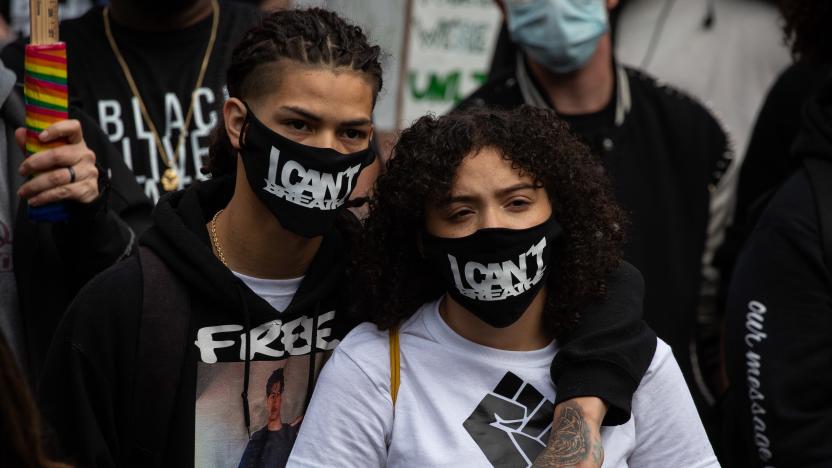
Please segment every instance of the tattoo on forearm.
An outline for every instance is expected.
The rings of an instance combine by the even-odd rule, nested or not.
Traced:
[[[551,438],[549,442],[549,448],[544,455],[547,459],[542,461],[555,466],[565,466],[574,465],[586,460],[590,452],[590,430],[586,423],[580,406],[570,402],[565,402],[559,416],[553,425]],[[594,457],[598,455],[597,448],[593,447],[592,453]]]
[[[601,441],[595,441],[592,445],[592,453],[593,463],[600,466],[603,461],[603,447]]]

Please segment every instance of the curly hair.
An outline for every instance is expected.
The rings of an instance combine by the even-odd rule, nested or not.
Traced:
[[[233,50],[230,64],[226,74],[226,83],[229,96],[244,99],[257,98],[275,86],[271,66],[284,66],[284,60],[301,64],[332,68],[345,68],[365,74],[373,84],[373,94],[374,102],[382,87],[381,48],[376,45],[371,45],[360,27],[350,24],[334,12],[318,8],[277,11],[263,18],[261,24],[249,30]],[[216,177],[234,172],[236,168],[236,156],[221,120],[213,131],[207,162],[202,172]]]
[[[494,148],[519,171],[532,176],[546,191],[557,219],[564,229],[565,239],[554,254],[558,265],[547,281],[546,322],[556,336],[571,329],[577,322],[583,307],[606,293],[606,277],[621,263],[625,221],[624,213],[613,200],[610,186],[599,163],[552,110],[523,106],[512,110],[471,109],[441,117],[427,116],[421,118],[401,134],[385,172],[377,181],[361,241],[358,245],[353,267],[362,287],[357,306],[381,329],[391,328],[408,318],[423,304],[440,296],[446,290],[432,267],[418,250],[418,237],[424,232],[426,207],[448,196],[458,167],[464,158],[484,148]]]
[[[783,29],[786,43],[791,49],[794,59],[804,59],[826,63],[832,63],[832,29],[830,25],[832,21],[832,3],[827,0],[779,0],[779,7],[784,20]]]

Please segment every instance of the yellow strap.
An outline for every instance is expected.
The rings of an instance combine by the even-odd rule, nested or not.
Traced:
[[[400,383],[400,359],[399,336],[399,332],[398,327],[394,327],[389,330],[390,354],[390,367],[391,371],[390,378],[390,393],[394,408],[395,406]]]

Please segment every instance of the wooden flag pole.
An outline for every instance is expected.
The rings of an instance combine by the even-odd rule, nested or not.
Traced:
[[[24,97],[26,112],[26,154],[31,155],[44,150],[66,144],[61,141],[45,143],[40,142],[38,135],[53,123],[68,119],[68,100],[66,44],[59,41],[59,13],[58,0],[30,0],[30,44],[25,47],[24,78]],[[29,207],[29,219],[37,221],[60,221],[68,219],[68,213],[63,203],[58,202],[36,207]]]

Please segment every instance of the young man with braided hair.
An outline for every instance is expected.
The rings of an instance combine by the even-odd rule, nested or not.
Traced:
[[[379,47],[370,45],[362,31],[329,11],[315,9],[274,13],[246,34],[234,51],[227,75],[228,95],[209,160],[212,179],[161,199],[138,255],[116,265],[89,283],[71,306],[51,350],[40,394],[45,415],[74,459],[84,466],[237,466],[250,440],[270,417],[260,398],[260,384],[279,366],[286,381],[280,394],[281,424],[291,424],[304,414],[323,361],[362,315],[352,304],[351,292],[362,287],[349,270],[351,247],[361,226],[346,207],[362,170],[371,164],[372,110],[382,83]],[[602,301],[583,309],[584,321],[556,361],[560,399],[598,399],[598,421],[583,421],[588,429],[576,443],[588,443],[589,429],[597,427],[606,412],[599,396],[609,403],[611,416],[625,412],[652,355],[656,337],[641,323],[637,272],[614,273],[608,285],[614,309]]]

